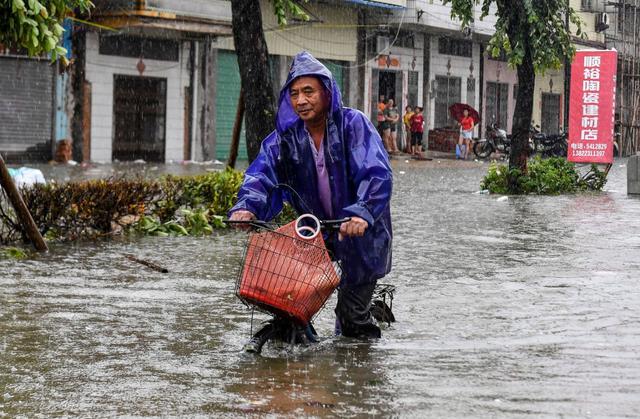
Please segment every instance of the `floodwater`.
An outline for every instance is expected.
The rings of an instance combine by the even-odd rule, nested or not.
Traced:
[[[394,162],[395,182],[393,209],[395,239],[393,272],[383,281],[398,286],[393,306],[398,322],[384,329],[382,340],[366,343],[332,337],[332,301],[321,313],[315,327],[326,338],[317,345],[292,350],[268,346],[261,357],[240,352],[250,332],[251,314],[233,296],[234,281],[244,241],[243,233],[225,232],[206,238],[148,238],[54,245],[50,253],[19,261],[0,259],[0,417],[103,416],[320,417],[639,417],[640,409],[640,199],[626,196],[626,160],[617,160],[604,193],[556,197],[500,197],[475,193],[487,164],[446,162]],[[169,268],[169,274],[158,273],[124,258],[129,252]]]

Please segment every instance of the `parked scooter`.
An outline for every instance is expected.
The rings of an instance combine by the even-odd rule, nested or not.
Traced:
[[[494,122],[487,127],[487,133],[486,137],[473,143],[473,153],[479,158],[483,159],[488,157],[493,153],[497,151],[508,155],[510,148],[510,141],[505,130],[498,127],[497,123]]]
[[[497,123],[493,123],[487,127],[487,138],[475,141],[473,148],[474,154],[479,158],[483,159],[489,157],[492,153],[497,151],[503,153],[504,157],[509,155],[512,142],[512,136],[507,134],[505,130],[498,127]],[[533,138],[534,132],[530,131],[531,135],[529,137],[529,155],[533,154],[535,150],[535,143]]]
[[[567,157],[568,141],[567,134],[563,129],[557,134],[545,134],[540,131],[538,126],[536,126],[532,128],[533,132],[532,136],[534,145],[534,150],[541,155],[542,158],[553,157]]]

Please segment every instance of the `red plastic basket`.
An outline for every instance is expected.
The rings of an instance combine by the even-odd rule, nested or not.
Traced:
[[[339,284],[340,279],[330,258],[321,234],[309,239],[298,236],[294,221],[275,230],[268,230],[251,234],[247,243],[243,267],[236,283],[236,294],[242,301],[263,311],[283,317],[288,317],[305,326],[322,307],[331,294]]]

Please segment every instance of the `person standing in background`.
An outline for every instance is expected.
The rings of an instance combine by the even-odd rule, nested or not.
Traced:
[[[412,142],[411,119],[414,115],[414,111],[410,105],[407,105],[405,109],[405,113],[403,117],[403,123],[405,143],[404,151],[407,153],[412,154]]]
[[[463,112],[463,117],[460,121],[460,135],[458,144],[456,148],[456,158],[466,160],[467,158],[470,145],[473,138],[473,131],[475,124],[475,120],[469,115],[469,111],[465,108]]]
[[[385,95],[380,95],[379,100],[377,104],[376,123],[376,127],[381,138],[383,138],[383,132],[385,125],[385,120],[384,113],[386,106]],[[386,148],[386,142],[385,145]]]
[[[414,156],[422,157],[421,149],[422,145],[424,126],[424,122],[423,109],[420,107],[416,107],[416,110],[412,117],[410,122],[411,138],[411,154],[416,155]]]
[[[398,122],[400,118],[400,115],[397,108],[394,103],[394,99],[388,99],[386,109],[384,113],[386,123],[384,132],[385,136],[383,138],[386,147],[389,154],[398,154],[399,152],[397,144],[397,134]]]

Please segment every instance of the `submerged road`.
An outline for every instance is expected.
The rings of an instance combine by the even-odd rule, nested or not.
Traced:
[[[617,160],[604,193],[554,197],[500,197],[475,193],[488,165],[469,162],[395,162],[394,208],[394,269],[384,281],[398,286],[393,308],[398,322],[384,329],[382,340],[365,344],[332,336],[334,300],[321,313],[315,326],[325,339],[318,345],[290,351],[268,346],[260,358],[240,351],[250,332],[251,315],[232,294],[245,236],[237,232],[223,232],[207,238],[143,238],[53,245],[50,253],[19,261],[0,259],[0,417],[105,416],[194,416],[235,417],[273,415],[292,417],[640,417],[640,200],[626,196],[625,160]],[[152,271],[127,259],[124,254],[134,254],[169,268],[168,275]]]

